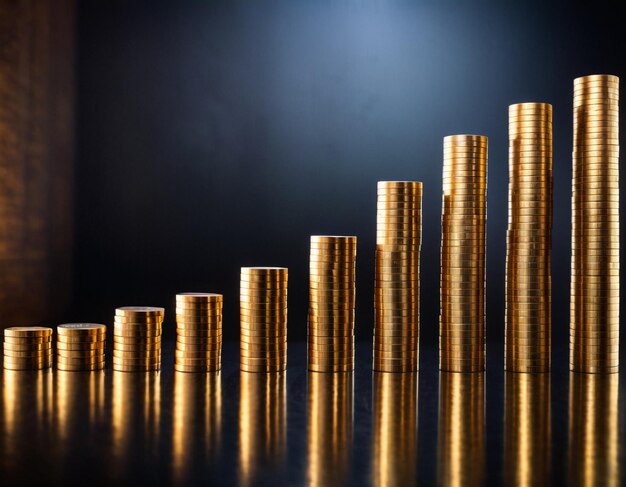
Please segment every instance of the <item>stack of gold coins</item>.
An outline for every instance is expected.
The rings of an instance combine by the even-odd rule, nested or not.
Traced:
[[[505,343],[505,369],[514,372],[548,372],[550,368],[551,310],[551,278],[550,273],[552,206],[552,105],[545,103],[523,103],[509,106],[509,219],[507,238]]]
[[[422,183],[414,181],[380,181],[377,186],[377,229],[376,252],[375,297],[375,315],[373,365],[374,370],[385,372],[402,372],[417,371],[419,367],[419,260],[421,245],[422,221],[421,223]]]
[[[452,135],[444,138],[441,263],[440,304],[440,369],[453,372],[471,372],[484,370],[485,362],[485,263],[486,241],[487,142],[487,137],[475,135]]]
[[[345,372],[353,370],[354,364],[355,278],[356,252],[357,241],[356,236],[310,236],[310,273],[309,296],[308,341],[308,370],[319,372]]]
[[[105,364],[106,330],[106,326],[102,324],[82,323],[72,323],[57,325],[57,369],[67,371],[99,370],[104,368]]]
[[[33,326],[35,327],[9,327],[4,330],[4,368],[12,370],[35,370],[49,368],[51,367],[53,358],[52,339],[53,328]]]
[[[600,372],[617,372],[619,364],[619,253],[620,249],[619,224],[619,129],[618,124],[619,78],[609,75],[594,75],[574,79],[574,137],[573,160],[572,231],[572,263],[570,315],[570,367],[572,371],[589,373]]]
[[[113,370],[124,372],[145,371],[160,370],[162,324],[164,317],[164,308],[156,307],[128,306],[116,308],[114,320]]]
[[[204,372],[220,370],[221,366],[222,331],[222,317],[223,295],[213,293],[181,293],[176,295],[176,320],[177,324],[176,333],[175,370],[182,372]]]
[[[287,309],[288,269],[280,267],[242,267],[240,279],[240,370],[248,372],[275,372],[285,370],[287,362]]]

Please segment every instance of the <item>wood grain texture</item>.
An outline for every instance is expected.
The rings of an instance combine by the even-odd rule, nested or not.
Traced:
[[[54,319],[64,310],[70,297],[72,241],[72,200],[74,141],[74,55],[75,7],[74,0],[0,0],[0,327],[38,323]]]

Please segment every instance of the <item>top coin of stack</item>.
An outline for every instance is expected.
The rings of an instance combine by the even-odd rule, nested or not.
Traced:
[[[518,372],[548,372],[550,368],[551,296],[550,266],[552,211],[552,105],[545,103],[523,103],[509,106],[509,224],[507,234],[505,348],[505,370]]]
[[[175,357],[175,370],[182,372],[204,372],[221,370],[222,329],[222,312],[223,298],[222,294],[206,293],[181,293],[176,295],[176,309],[177,333]]]
[[[106,326],[102,324],[82,323],[72,323],[57,325],[57,369],[67,371],[98,370],[104,368],[105,364],[106,330]]]
[[[51,367],[53,354],[52,347],[52,328],[35,326],[33,327],[9,327],[4,330],[4,368],[14,370],[30,370],[43,369]]]
[[[355,271],[357,236],[310,236],[310,274],[309,297],[308,342],[308,362],[309,370],[319,372],[344,372],[353,370],[354,366]]]
[[[619,78],[611,75],[593,75],[574,79],[574,136],[573,161],[572,224],[572,263],[570,315],[570,369],[577,372],[617,372],[619,364],[620,239],[619,232]]]
[[[419,364],[418,346],[419,342],[419,261],[421,245],[422,221],[422,183],[414,181],[380,181],[377,185],[377,226],[374,347],[373,369],[382,372],[402,372],[417,371]]]
[[[287,307],[288,269],[280,267],[242,267],[240,279],[240,370],[248,372],[275,372],[285,370],[287,362]]]
[[[124,372],[160,370],[162,324],[164,317],[164,308],[156,307],[128,306],[117,308],[115,312],[114,325],[113,369]]]
[[[440,309],[440,369],[453,372],[472,372],[485,370],[485,281],[487,158],[487,137],[475,135],[455,135],[444,138],[441,262]]]

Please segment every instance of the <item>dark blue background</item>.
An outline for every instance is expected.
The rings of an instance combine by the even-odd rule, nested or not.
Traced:
[[[489,135],[487,282],[488,339],[500,343],[503,333],[508,171],[507,105],[527,101],[551,102],[554,107],[554,227],[552,275],[554,341],[565,345],[568,341],[572,114],[572,85],[574,77],[596,73],[626,74],[626,34],[620,19],[625,9],[616,2],[596,2],[581,8],[571,2],[547,7],[544,2],[352,1],[126,1],[82,1],[79,11],[77,211],[74,319],[110,322],[115,306],[141,304],[166,306],[171,323],[176,291],[219,291],[225,294],[225,336],[238,337],[238,271],[242,265],[288,265],[290,273],[289,337],[303,339],[306,333],[309,234],[358,234],[357,337],[371,336],[375,232],[376,180],[413,179],[424,182],[422,270],[422,346],[436,348],[438,328],[442,137],[459,132]]]

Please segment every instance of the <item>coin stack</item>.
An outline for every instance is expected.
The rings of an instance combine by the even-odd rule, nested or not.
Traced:
[[[164,317],[164,308],[135,306],[116,308],[114,320],[113,370],[125,372],[160,370],[162,324]]]
[[[176,318],[177,324],[176,333],[175,370],[182,372],[206,372],[220,370],[221,366],[222,331],[222,314],[223,298],[222,294],[206,293],[181,293],[176,295]]]
[[[444,138],[441,263],[440,304],[440,369],[453,372],[471,372],[484,370],[485,362],[485,279],[487,160],[487,137],[475,135],[452,135]]]
[[[57,369],[67,371],[80,371],[99,370],[104,368],[105,364],[106,330],[106,326],[102,324],[82,323],[71,323],[57,326]]]
[[[572,263],[570,315],[570,369],[576,372],[617,372],[619,365],[619,255],[620,247],[619,224],[619,131],[618,122],[619,78],[609,75],[593,75],[574,79],[574,136],[573,159],[572,229]]]
[[[548,372],[550,368],[551,321],[551,280],[550,271],[552,208],[552,105],[545,103],[523,103],[509,106],[509,218],[507,237],[505,347],[505,369],[514,372]]]
[[[310,371],[321,372],[345,372],[353,370],[354,364],[355,278],[356,252],[357,240],[356,236],[310,236],[310,270],[308,336],[308,366]]]
[[[275,372],[285,370],[287,362],[287,307],[288,269],[280,267],[242,267],[240,279],[240,370],[248,372]]]
[[[414,181],[382,181],[377,183],[377,221],[374,343],[373,362],[374,370],[384,372],[402,372],[417,371],[419,364],[418,346],[419,342],[419,261],[421,245],[422,221],[421,223],[422,183]]]
[[[35,326],[33,327],[9,327],[4,330],[4,342],[3,346],[4,352],[4,368],[12,370],[34,370],[50,368],[52,365],[53,354],[52,345],[52,328]]]

